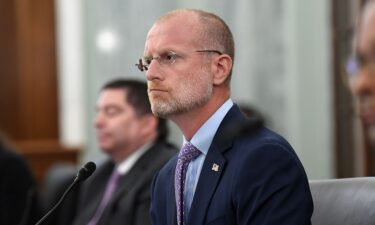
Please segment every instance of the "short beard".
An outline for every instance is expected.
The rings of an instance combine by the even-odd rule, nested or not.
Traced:
[[[207,103],[211,97],[213,91],[213,87],[207,76],[207,79],[204,79],[202,75],[197,82],[201,82],[204,86],[200,86],[197,91],[196,83],[190,82],[192,83],[187,84],[183,90],[180,90],[179,94],[171,99],[170,100],[164,99],[162,97],[154,99],[150,98],[151,102],[151,107],[153,114],[159,117],[163,118],[167,118],[173,115],[176,115],[188,112],[192,110],[200,107]]]

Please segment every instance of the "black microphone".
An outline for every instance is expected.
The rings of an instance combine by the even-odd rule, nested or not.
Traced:
[[[73,183],[76,182],[83,181],[87,179],[87,178],[91,176],[96,169],[96,164],[90,161],[90,162],[87,163],[79,170]]]
[[[72,183],[66,190],[63,194],[62,196],[52,209],[47,212],[35,225],[39,225],[43,223],[60,205],[67,195],[77,183],[78,183],[85,180],[92,175],[96,168],[96,164],[92,162],[88,162],[79,170],[76,176],[76,177]]]

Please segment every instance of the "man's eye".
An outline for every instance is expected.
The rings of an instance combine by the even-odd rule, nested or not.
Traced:
[[[176,55],[171,53],[169,54],[167,54],[166,57],[167,60],[174,60]]]
[[[166,63],[173,64],[177,57],[177,54],[173,52],[168,52],[166,53],[161,55],[161,57],[160,57],[163,62]]]
[[[146,57],[143,59],[143,63],[146,65],[150,65],[152,61],[152,58],[148,57]]]
[[[110,117],[116,116],[117,115],[121,113],[122,111],[121,109],[112,107],[110,108],[105,109],[105,114]]]

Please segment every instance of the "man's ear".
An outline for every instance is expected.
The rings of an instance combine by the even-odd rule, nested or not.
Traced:
[[[226,54],[222,54],[214,58],[213,61],[212,67],[213,71],[213,81],[214,85],[220,85],[226,81],[229,75],[232,68],[233,62],[230,56]]]

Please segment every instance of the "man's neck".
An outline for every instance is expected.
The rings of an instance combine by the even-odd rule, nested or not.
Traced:
[[[124,149],[120,149],[114,152],[111,155],[112,160],[117,164],[123,161],[146,144],[151,143],[153,143],[156,139],[157,135],[155,134],[151,135],[150,135],[146,138],[142,138],[142,141],[132,144],[134,145],[124,147]]]
[[[201,126],[220,108],[226,100],[228,100],[229,96],[225,98],[216,98],[212,97],[206,104],[200,107],[185,113],[170,116],[170,118],[179,128],[187,140],[189,141]]]

